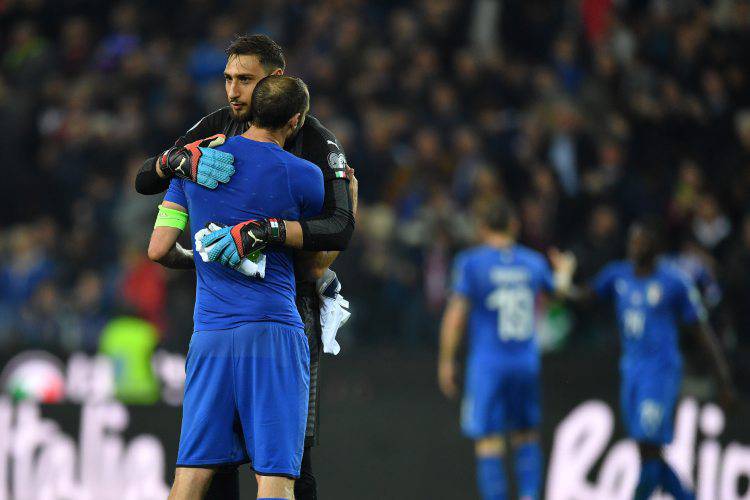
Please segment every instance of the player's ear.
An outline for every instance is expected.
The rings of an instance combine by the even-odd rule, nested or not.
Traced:
[[[284,70],[280,68],[278,68],[271,72],[269,76],[272,75],[282,75],[284,74]]]
[[[291,128],[292,131],[296,130],[301,118],[301,113],[297,113],[289,120],[288,124]]]

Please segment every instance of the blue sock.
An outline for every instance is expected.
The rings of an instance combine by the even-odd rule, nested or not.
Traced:
[[[635,493],[634,500],[647,500],[659,484],[661,479],[661,459],[649,459],[642,462],[639,480]]]
[[[543,465],[542,464],[542,452],[538,442],[527,442],[515,449],[515,469],[520,497],[530,497],[535,499],[539,498]]]
[[[677,500],[693,500],[694,496],[690,491],[685,488],[677,475],[671,467],[663,459],[661,462],[661,484],[665,491],[669,493]]]
[[[503,460],[501,456],[484,456],[482,457],[477,457],[477,482],[480,493],[483,500],[506,500],[506,481]]]

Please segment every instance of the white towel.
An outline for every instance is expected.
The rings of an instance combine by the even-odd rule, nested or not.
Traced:
[[[263,279],[265,277],[266,259],[266,254],[261,254],[256,263],[246,257],[242,259],[239,266],[236,270],[246,276]],[[204,248],[202,242],[204,236],[222,228],[212,223],[209,227],[202,229],[195,234],[195,249],[199,254],[204,262],[209,262],[208,254],[213,245]]]
[[[342,286],[333,270],[327,269],[323,277],[318,280],[317,287],[320,299],[320,319],[322,334],[322,340],[324,353],[336,355],[340,352],[340,346],[336,340],[336,336],[338,329],[346,323],[352,314],[348,311],[349,303],[340,293]]]

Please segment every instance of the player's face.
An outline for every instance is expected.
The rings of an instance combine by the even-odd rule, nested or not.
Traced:
[[[245,121],[249,120],[250,105],[252,98],[252,94],[257,82],[269,74],[260,62],[258,56],[254,55],[234,55],[229,57],[224,71],[225,83],[225,89],[232,113],[237,121]],[[283,70],[277,69],[272,74],[282,74]]]
[[[628,256],[631,260],[637,263],[646,263],[653,257],[654,251],[654,243],[651,236],[645,228],[639,225],[635,225],[630,228],[628,236],[628,246],[627,250]]]

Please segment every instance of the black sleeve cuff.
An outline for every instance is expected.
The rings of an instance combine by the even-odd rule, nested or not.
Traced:
[[[155,164],[157,157],[151,157],[146,160],[136,176],[135,183],[135,188],[138,193],[145,195],[152,195],[164,192],[169,187],[170,179],[162,178],[158,175],[155,168]]]

